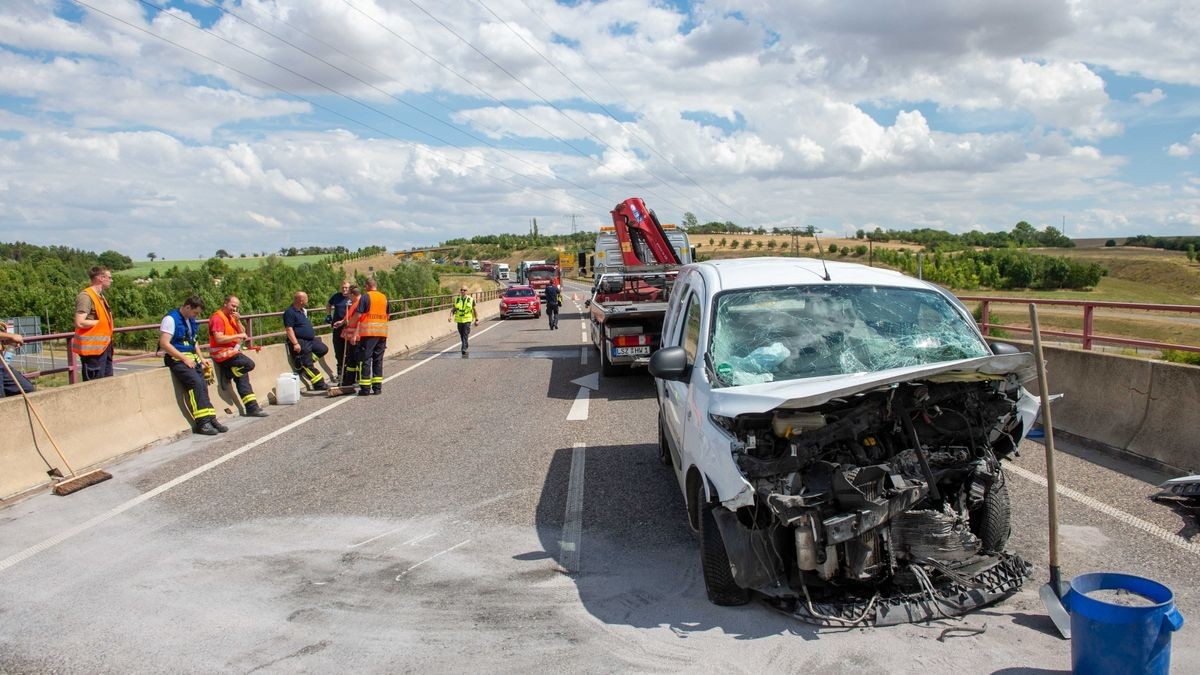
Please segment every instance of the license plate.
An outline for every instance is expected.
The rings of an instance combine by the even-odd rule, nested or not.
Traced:
[[[646,356],[650,354],[650,346],[636,346],[634,347],[614,347],[612,350],[612,356]]]

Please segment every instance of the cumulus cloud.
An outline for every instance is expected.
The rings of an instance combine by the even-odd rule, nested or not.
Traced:
[[[167,251],[173,231],[203,226],[227,239],[226,250],[275,250],[274,239],[337,245],[423,243],[493,231],[524,231],[530,217],[541,216],[544,231],[570,231],[561,213],[584,214],[583,228],[600,224],[615,201],[637,193],[671,221],[692,210],[700,219],[787,225],[822,216],[837,224],[879,223],[886,227],[1007,228],[1020,219],[1058,222],[1065,205],[1083,204],[1078,230],[1112,234],[1131,223],[1180,229],[1197,209],[1196,187],[1181,176],[1155,185],[1154,206],[1121,195],[1151,196],[1108,140],[1139,133],[1130,102],[1109,99],[1113,72],[1146,81],[1130,98],[1162,118],[1174,104],[1186,111],[1190,95],[1185,86],[1163,105],[1167,83],[1197,84],[1197,17],[1169,3],[947,0],[919,3],[738,0],[699,0],[688,5],[641,0],[567,4],[544,2],[422,4],[430,14],[397,4],[330,0],[242,0],[223,14],[205,10],[207,33],[190,25],[196,6],[182,2],[156,13],[131,0],[96,3],[133,27],[84,9],[70,15],[45,0],[0,2],[0,93],[13,103],[0,105],[0,221],[54,241],[146,241]],[[1200,151],[1198,134],[1165,150],[1181,160]],[[149,36],[140,28],[214,59],[208,60]]]
[[[1165,99],[1166,95],[1161,88],[1156,87],[1148,92],[1141,92],[1134,94],[1133,98],[1139,103],[1144,106],[1151,106]]]
[[[1200,133],[1194,133],[1186,143],[1174,143],[1169,146],[1167,150],[1167,154],[1172,157],[1179,158],[1187,158],[1200,151]]]

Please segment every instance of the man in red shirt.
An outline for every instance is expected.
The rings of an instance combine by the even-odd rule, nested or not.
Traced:
[[[208,326],[210,338],[210,355],[224,374],[235,383],[236,390],[244,408],[244,415],[250,417],[267,417],[268,415],[261,407],[253,391],[248,375],[255,367],[255,363],[241,351],[241,342],[249,337],[240,324],[240,301],[235,295],[226,296],[223,306],[210,317]]]

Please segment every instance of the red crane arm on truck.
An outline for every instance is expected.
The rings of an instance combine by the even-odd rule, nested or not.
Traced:
[[[625,266],[681,264],[681,260],[668,240],[665,232],[655,213],[646,206],[640,197],[632,197],[617,205],[611,212],[612,219],[623,257]],[[654,259],[644,260],[639,257],[639,253],[647,254]]]

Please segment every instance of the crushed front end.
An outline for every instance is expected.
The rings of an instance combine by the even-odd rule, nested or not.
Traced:
[[[738,586],[759,591],[776,607],[809,622],[826,625],[886,625],[956,616],[996,601],[1019,589],[1031,570],[1026,561],[1003,550],[1010,534],[1010,507],[1001,459],[1015,452],[1025,430],[1018,404],[1023,391],[1015,374],[961,378],[937,378],[896,383],[804,408],[780,407],[764,412],[712,419],[734,437],[733,460],[754,491],[753,505],[713,510]]]

